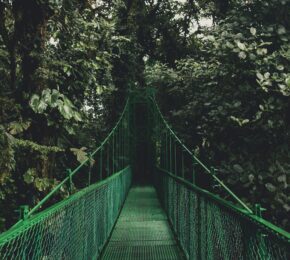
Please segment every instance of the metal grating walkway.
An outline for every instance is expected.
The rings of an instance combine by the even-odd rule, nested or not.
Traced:
[[[103,254],[101,259],[105,259],[112,260],[116,259],[120,260],[124,259],[125,260],[172,260],[183,259],[181,251],[177,245],[167,220],[167,216],[161,207],[154,188],[152,187],[135,187],[130,190],[124,206],[108,244]]]

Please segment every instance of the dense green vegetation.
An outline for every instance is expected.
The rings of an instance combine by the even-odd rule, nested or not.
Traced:
[[[267,209],[265,216],[280,226],[289,229],[290,199],[289,195],[290,165],[289,137],[290,133],[290,0],[212,0],[208,1],[200,0],[110,0],[104,1],[82,0],[0,0],[0,221],[0,231],[4,230],[17,220],[16,208],[24,204],[33,205],[58,183],[65,175],[65,169],[76,165],[97,145],[116,120],[129,90],[135,88],[154,87],[158,89],[158,99],[164,113],[176,131],[201,159],[216,167],[217,173],[239,195],[251,205],[259,202]],[[63,190],[62,196],[67,196],[67,191]]]

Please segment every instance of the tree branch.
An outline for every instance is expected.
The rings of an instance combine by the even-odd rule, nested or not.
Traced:
[[[5,19],[6,19],[5,13],[6,5],[5,3],[0,2],[0,35],[2,36],[4,43],[9,50],[9,36],[8,31],[6,27]]]

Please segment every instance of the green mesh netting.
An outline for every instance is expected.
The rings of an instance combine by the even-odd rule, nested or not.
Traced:
[[[290,251],[289,242],[279,235],[243,214],[215,201],[215,199],[199,190],[194,188],[194,186],[178,179],[169,173],[159,170],[156,175],[157,179],[156,186],[163,205],[166,212],[182,248],[189,259],[203,259],[207,260],[214,259],[241,259],[282,260],[290,259]]]
[[[0,260],[35,259],[77,259],[96,259],[108,238],[116,220],[131,184],[131,168],[129,167],[103,181],[97,184],[92,185],[73,195],[67,199],[23,222],[21,226],[9,231],[1,237],[0,246]]]
[[[250,208],[237,197],[215,174],[214,170],[208,168],[200,161],[194,155],[176,136],[164,119],[154,99],[149,99],[151,112],[154,119],[155,130],[151,140],[155,145],[155,163],[159,167],[155,174],[155,182],[158,193],[180,245],[188,259],[250,259],[275,260],[290,259],[289,234],[253,214]],[[90,155],[98,162],[86,175],[85,163],[76,168],[65,181],[68,182],[81,168],[85,175],[85,186],[90,185],[75,194],[42,212],[23,221],[14,228],[1,235],[0,240],[0,260],[21,259],[97,259],[110,234],[130,186],[132,177],[130,166],[122,170],[126,165],[131,164],[132,155],[130,149],[135,139],[129,131],[129,126],[132,119],[131,108],[128,101],[121,117],[116,126],[97,150]],[[200,188],[210,188],[211,184],[218,184],[243,210],[205,190]],[[96,184],[89,185],[106,177],[109,178]],[[46,201],[35,207],[33,213]],[[120,172],[108,177],[116,171]],[[97,174],[91,176],[92,171]]]
[[[156,160],[157,172],[155,172],[156,179],[156,188],[162,201],[162,203],[182,248],[189,259],[251,259],[272,260],[290,259],[290,234],[282,230],[254,214],[250,207],[246,204],[232,191],[223,182],[216,174],[215,169],[208,167],[197,158],[192,151],[188,149],[176,135],[163,117],[154,98],[151,98],[152,110],[155,120],[154,140],[156,147]],[[232,204],[220,198],[225,197],[231,199]]]

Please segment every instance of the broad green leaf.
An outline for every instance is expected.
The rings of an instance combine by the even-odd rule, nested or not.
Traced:
[[[34,94],[31,99],[30,101],[30,105],[32,109],[36,112],[37,112],[38,107],[40,99],[40,97],[36,94]]]
[[[281,71],[284,70],[284,66],[283,65],[279,65],[278,64],[277,69]]]
[[[40,98],[46,102],[46,103],[50,103],[51,101],[51,91],[50,89],[46,89],[42,91],[42,98]]]
[[[75,120],[81,122],[82,120],[82,118],[79,112],[74,112],[73,116]]]
[[[273,44],[272,42],[263,42],[259,44],[258,47],[269,46]]]
[[[247,57],[246,53],[242,51],[242,52],[239,53],[239,58],[244,59],[248,58]]]
[[[231,43],[227,41],[226,44],[227,47],[233,49],[234,47],[235,46]]]
[[[62,98],[64,99],[64,104],[65,104],[70,107],[72,107],[70,108],[74,107],[73,103],[66,97]]]
[[[64,102],[60,99],[59,98],[56,102],[58,108],[61,109],[59,108],[63,107]]]
[[[47,105],[44,100],[41,99],[38,105],[37,110],[38,113],[42,113],[46,110],[47,106]]]
[[[96,90],[98,95],[101,95],[103,92],[103,88],[100,86],[98,86]]]
[[[75,135],[75,133],[76,135],[75,130],[72,124],[70,123],[66,124],[64,124],[64,127],[69,134],[71,135]]]
[[[64,108],[64,104],[63,106],[60,106],[58,107],[59,111],[64,118],[69,120],[71,118],[66,112]]]
[[[73,115],[72,114],[72,109],[67,105],[65,103],[62,107],[62,115],[67,119],[71,119]]]
[[[29,168],[25,173],[23,176],[23,178],[25,182],[25,183],[29,184],[33,183],[36,175],[36,173],[35,169],[31,168]]]
[[[259,78],[258,79],[262,81],[263,79],[264,81],[264,76],[259,72],[255,75]]]
[[[268,191],[273,192],[277,191],[276,190],[276,187],[271,183],[266,183],[265,186],[266,187]]]
[[[246,48],[245,44],[240,42],[239,40],[237,43],[237,44],[239,48],[239,49],[243,50],[247,49]]]
[[[284,26],[280,25],[278,28],[277,32],[280,36],[281,35],[286,33],[286,30]]]
[[[252,27],[250,29],[251,34],[254,36],[256,35],[256,28]]]
[[[255,61],[256,59],[256,55],[252,53],[251,52],[249,56],[252,61]]]
[[[34,184],[38,191],[44,191],[44,186],[42,180],[38,177],[37,177],[34,182]]]
[[[67,113],[71,118],[72,114],[72,111],[71,107],[66,104],[65,103],[63,107],[66,114]]]
[[[28,121],[26,122],[14,122],[10,123],[8,130],[10,134],[15,135],[23,132],[23,131],[28,129],[31,123],[32,122]]]
[[[50,105],[53,109],[54,108],[58,106],[58,103],[57,102],[59,98],[59,92],[57,90],[53,89],[51,96]]]
[[[287,177],[284,173],[283,175],[278,176],[278,179],[277,177],[278,182],[288,183],[287,182]]]
[[[282,84],[278,84],[278,86],[281,90],[285,91],[283,90],[286,90],[286,85]]]
[[[289,77],[287,78],[286,78],[285,82],[288,88],[289,87],[290,89],[290,77]]]
[[[266,52],[268,52],[266,48],[258,48],[257,51],[258,56],[259,55],[264,55],[268,53]]]
[[[266,79],[269,79],[270,77],[270,73],[268,72],[267,71],[264,75],[265,80]]]
[[[87,152],[86,153],[87,148],[85,147],[83,147],[79,149],[77,148],[72,148],[70,149],[74,154],[77,158],[77,160],[81,163],[82,163],[88,159]]]

